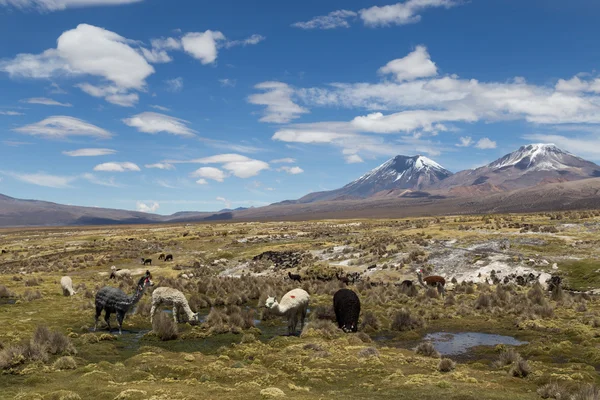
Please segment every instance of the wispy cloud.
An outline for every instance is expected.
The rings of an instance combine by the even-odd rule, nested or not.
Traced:
[[[166,163],[157,163],[153,164],[147,164],[146,163],[145,168],[152,169],[171,170],[174,170],[175,168],[172,164]]]
[[[77,8],[99,6],[112,6],[128,4],[140,2],[144,0],[0,0],[0,6],[10,6],[22,9],[36,9],[40,11],[57,11],[64,10],[68,8]]]
[[[137,172],[142,170],[134,163],[130,162],[109,162],[107,163],[103,163],[95,166],[93,171],[112,172],[122,172],[133,171]]]
[[[469,147],[473,142],[472,138],[468,136],[464,137],[459,137],[460,143],[456,144],[457,147]]]
[[[295,163],[296,161],[296,159],[292,158],[279,158],[281,159],[276,159],[269,161],[274,164],[283,163]]]
[[[42,97],[38,98],[31,98],[22,100],[20,101],[25,103],[32,104],[36,104],[52,106],[72,107],[72,104],[68,103],[62,103],[50,98],[47,98]]]
[[[262,122],[277,123],[287,123],[294,119],[298,118],[302,114],[310,112],[292,101],[294,90],[288,85],[281,82],[263,82],[254,87],[265,92],[249,96],[248,101],[252,104],[266,106],[263,117],[259,120]]]
[[[86,148],[70,151],[63,151],[62,153],[69,156],[74,157],[85,157],[98,156],[111,155],[116,153],[117,151],[112,149],[100,148]]]
[[[308,30],[313,29],[332,29],[340,27],[349,28],[350,24],[348,20],[356,18],[357,14],[356,12],[347,10],[337,10],[323,16],[317,16],[306,22],[298,22],[291,25],[295,27]]]
[[[188,127],[189,122],[185,120],[154,112],[145,112],[123,120],[125,124],[136,129],[141,132],[153,134],[164,132],[182,136],[195,136],[195,131]]]
[[[20,116],[25,115],[24,113],[13,111],[1,111],[0,109],[0,115],[11,116]]]
[[[255,45],[267,39],[263,36],[258,34],[254,34],[249,37],[245,39],[241,40],[239,40],[227,41],[225,44],[225,48],[229,48],[237,46],[242,46]]]
[[[219,79],[221,86],[226,87],[235,87],[236,85],[236,80],[234,79],[225,78],[223,79]]]
[[[173,163],[185,163],[208,164],[221,164],[221,168],[227,171],[234,176],[245,179],[258,175],[261,171],[269,169],[269,164],[263,161],[254,159],[238,154],[232,154],[221,154],[197,159],[187,160],[168,160],[164,162]]]
[[[497,147],[497,143],[494,141],[488,138],[481,138],[475,145],[476,148],[483,149],[494,149]]]
[[[65,116],[54,116],[45,119],[39,122],[14,129],[14,131],[21,133],[48,138],[65,138],[71,136],[87,136],[99,138],[108,138],[113,137],[111,133],[103,129],[77,118]]]
[[[283,171],[293,175],[300,174],[304,172],[305,171],[301,168],[297,166],[289,167],[291,166],[283,166],[279,168],[278,167],[277,171]]]
[[[155,213],[160,207],[159,203],[157,202],[152,202],[148,204],[145,203],[141,201],[137,201],[136,203],[136,207],[137,211],[143,212],[146,213]]]
[[[99,178],[93,174],[89,173],[82,174],[82,178],[85,179],[91,183],[94,184],[102,186],[113,187],[123,187],[123,185],[121,185],[115,182],[114,178],[103,179]]]
[[[44,172],[32,173],[21,173],[9,171],[0,171],[1,174],[7,175],[15,179],[26,183],[44,187],[57,188],[72,188],[71,183],[77,179],[76,177],[68,176],[51,175]]]
[[[169,112],[170,110],[169,108],[158,105],[152,105],[149,107],[156,109],[157,109],[164,112]]]
[[[167,90],[174,93],[179,92],[182,90],[184,85],[182,76],[177,78],[171,79],[164,81],[167,85]]]

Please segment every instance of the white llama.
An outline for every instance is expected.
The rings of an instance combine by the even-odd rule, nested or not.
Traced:
[[[63,276],[60,281],[64,296],[72,296],[76,294],[76,292],[73,288],[73,286],[72,279],[68,276]]]
[[[289,335],[295,335],[298,319],[299,317],[301,321],[301,332],[303,329],[310,296],[305,290],[297,288],[286,293],[281,299],[280,303],[273,297],[268,297],[264,306],[272,310],[276,315],[285,316],[288,318],[288,331]]]
[[[198,322],[198,313],[194,313],[191,309],[183,293],[176,289],[165,287],[159,287],[152,294],[151,321],[152,324],[153,317],[158,307],[162,305],[172,307],[173,317],[177,324],[177,310],[183,310],[190,322]]]

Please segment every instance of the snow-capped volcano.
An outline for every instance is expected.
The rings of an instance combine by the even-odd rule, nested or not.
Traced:
[[[299,202],[309,202],[339,199],[350,199],[367,198],[379,192],[399,189],[412,190],[419,190],[449,177],[452,173],[433,160],[421,155],[409,157],[399,155],[389,160],[352,182],[337,190],[325,192],[312,193],[299,200]]]
[[[600,167],[594,163],[583,159],[559,148],[553,144],[538,144],[525,145],[513,152],[508,154],[489,164],[473,170],[461,171],[444,181],[434,185],[434,189],[449,189],[454,192],[499,191],[518,189],[547,183],[571,181],[600,176]]]

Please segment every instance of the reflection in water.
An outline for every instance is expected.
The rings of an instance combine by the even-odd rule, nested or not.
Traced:
[[[512,337],[499,335],[474,332],[448,333],[449,332],[437,332],[428,334],[424,338],[425,341],[430,341],[438,352],[444,355],[456,355],[465,353],[471,348],[477,346],[494,346],[501,344],[516,346],[528,343],[520,341]]]

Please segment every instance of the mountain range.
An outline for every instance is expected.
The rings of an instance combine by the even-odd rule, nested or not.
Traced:
[[[218,212],[180,212],[167,216],[132,211],[63,205],[36,200],[23,200],[0,195],[0,226],[44,226],[167,223],[237,220],[292,220],[331,218],[366,218],[370,217],[391,218],[426,215],[566,210],[581,208],[600,208],[600,166],[565,151],[552,144],[529,144],[485,166],[458,172],[454,174],[426,156],[397,156],[337,190],[311,193],[297,200],[289,200],[263,207],[246,209],[225,209]]]

